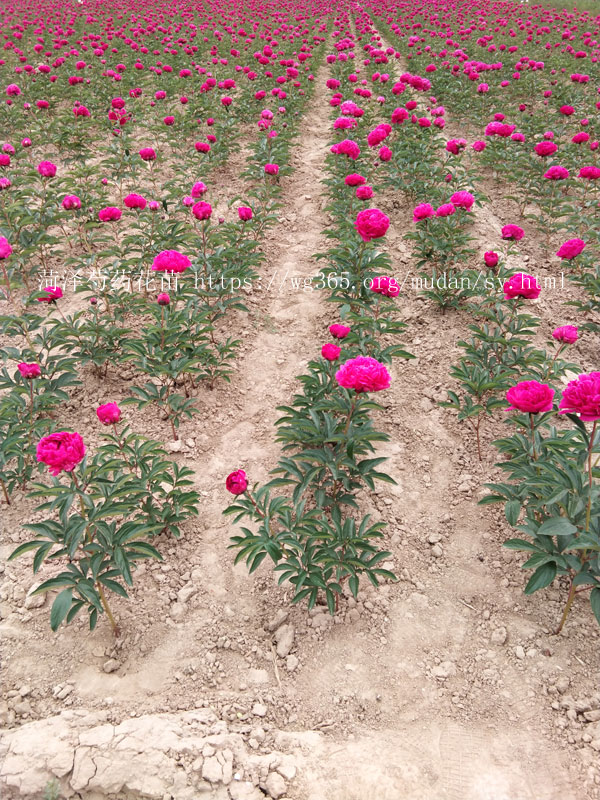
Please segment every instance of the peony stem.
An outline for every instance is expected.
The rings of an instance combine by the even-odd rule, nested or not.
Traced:
[[[574,601],[575,597],[575,587],[573,582],[571,578],[571,584],[568,597],[567,602],[562,615],[561,620],[555,634],[556,635],[560,634],[565,623]]]
[[[102,585],[97,580],[96,585],[101,601],[103,607],[109,619],[113,633],[116,639],[120,636],[120,630],[113,615],[108,603]]]
[[[3,492],[7,505],[11,505],[10,497],[8,493],[6,485],[3,479],[0,479],[0,484],[2,487]]]
[[[587,533],[589,529],[591,514],[592,498],[593,480],[593,476],[592,453],[594,444],[595,434],[597,426],[597,420],[595,420],[593,425],[588,448],[588,494],[586,514],[586,521],[585,532]]]
[[[532,454],[533,460],[537,460],[537,456],[535,444],[535,417],[533,413],[530,413],[531,437],[532,435]]]

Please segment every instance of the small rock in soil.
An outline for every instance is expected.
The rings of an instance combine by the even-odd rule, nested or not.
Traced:
[[[286,791],[286,784],[282,776],[275,772],[271,772],[268,776],[265,782],[265,788],[269,797],[273,798],[273,800],[277,800],[285,795]]]
[[[276,631],[275,638],[277,642],[277,653],[279,657],[283,658],[287,657],[290,652],[294,642],[295,631],[291,625],[285,624]]]

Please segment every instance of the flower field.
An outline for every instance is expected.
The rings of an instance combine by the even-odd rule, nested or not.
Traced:
[[[600,17],[589,2],[578,9],[486,0],[400,0],[173,3],[18,2],[0,8],[0,491],[3,667],[0,785],[4,798],[159,800],[599,800],[600,792],[600,115]]]

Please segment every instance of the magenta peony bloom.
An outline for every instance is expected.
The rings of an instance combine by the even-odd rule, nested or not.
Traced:
[[[253,218],[253,213],[252,208],[248,207],[240,206],[238,209],[238,215],[240,220],[246,222],[244,221],[249,221]]]
[[[590,180],[597,180],[600,176],[600,167],[592,166],[587,166],[580,169],[578,177]]]
[[[163,306],[168,306],[170,303],[170,297],[168,293],[159,293],[157,297],[157,301],[158,305]]]
[[[366,242],[383,237],[388,230],[390,222],[388,217],[378,209],[366,209],[358,213],[355,223],[355,227],[364,242]]]
[[[350,332],[352,328],[339,324],[333,324],[329,327],[329,331],[334,338],[341,340],[345,338]]]
[[[507,392],[506,397],[510,405],[507,410],[516,410],[525,413],[538,413],[551,411],[555,391],[547,385],[534,380],[530,381],[523,381],[512,387]]]
[[[536,144],[534,149],[537,154],[541,157],[546,157],[555,153],[558,149],[557,145],[553,142],[549,141],[543,141]]]
[[[524,237],[524,233],[523,229],[518,226],[514,224],[510,224],[503,227],[501,233],[502,238],[506,240],[510,240],[519,241]]]
[[[0,260],[9,258],[13,251],[11,245],[5,237],[0,236]]]
[[[566,260],[571,260],[581,254],[587,244],[581,239],[575,238],[569,240],[562,244],[556,254],[560,258]]]
[[[264,166],[264,172],[269,175],[275,176],[277,175],[279,171],[279,167],[277,164],[273,164],[269,163]]]
[[[362,185],[366,183],[366,178],[359,174],[355,173],[345,176],[345,185],[353,187]]]
[[[128,208],[133,209],[138,209],[142,210],[146,208],[147,202],[145,198],[139,194],[131,193],[126,196],[123,200],[124,205]]]
[[[246,474],[244,470],[236,470],[227,476],[226,481],[226,489],[231,493],[235,495],[240,495],[247,491],[248,483]]]
[[[565,168],[559,165],[556,165],[549,168],[544,175],[544,178],[551,180],[563,180],[569,178],[569,171]]]
[[[450,203],[451,203],[458,208],[461,208],[468,211],[470,210],[475,200],[474,196],[470,193],[466,191],[458,191],[453,194],[450,199]]]
[[[66,195],[62,201],[62,205],[65,210],[76,210],[81,208],[81,201],[79,197],[75,195]]]
[[[346,362],[336,373],[336,380],[341,387],[354,390],[358,393],[380,391],[389,388],[391,379],[386,367],[374,358],[360,356]]]
[[[360,155],[360,149],[357,143],[350,139],[346,139],[330,147],[333,154],[341,154],[346,156],[352,160],[356,160]]]
[[[46,292],[48,296],[36,298],[38,302],[55,303],[59,299],[63,297],[63,293],[61,288],[57,286],[51,286],[49,287],[45,287],[42,291]]]
[[[6,88],[6,93],[9,97],[13,96],[17,96],[21,94],[21,90],[19,86],[15,84],[9,84]]]
[[[204,201],[200,201],[193,205],[192,209],[192,213],[195,218],[199,220],[206,220],[210,218],[212,214],[212,208],[210,204]]]
[[[47,465],[51,474],[57,476],[61,471],[70,472],[84,459],[86,449],[81,436],[77,433],[62,431],[43,437],[37,445],[36,454],[37,461]]]
[[[122,214],[121,210],[116,207],[105,207],[98,212],[98,216],[100,221],[104,222],[111,221],[117,221],[121,218]]]
[[[28,363],[22,362],[17,365],[18,370],[22,377],[29,380],[40,377],[41,373],[41,369],[38,363]]]
[[[489,251],[484,253],[484,262],[487,267],[491,268],[496,267],[499,261],[499,257],[497,253],[493,251]]]
[[[329,361],[335,361],[339,356],[341,352],[341,348],[339,346],[329,343],[323,345],[321,350],[321,354],[323,358]]]
[[[593,372],[579,375],[576,379],[569,382],[563,392],[561,401],[559,405],[559,413],[570,413],[579,414],[582,421],[594,421],[600,419],[600,372]]]
[[[397,297],[400,292],[400,288],[396,282],[395,278],[387,276],[379,276],[372,280],[369,289],[375,293],[381,294],[388,297]]]
[[[191,266],[190,259],[185,255],[174,250],[165,250],[158,254],[154,259],[152,267],[153,271],[169,272],[174,273],[181,273]]]
[[[372,198],[374,193],[372,187],[365,185],[361,186],[358,186],[355,193],[357,198],[364,201],[368,200]]]
[[[139,154],[142,159],[147,162],[153,161],[157,158],[155,150],[151,147],[145,147],[139,150]]]
[[[564,325],[556,328],[552,333],[553,338],[561,343],[572,344],[578,340],[578,327],[571,325]]]
[[[199,152],[206,154],[206,153],[210,152],[211,148],[210,146],[211,145],[206,142],[196,142],[194,146],[195,146],[196,151]]]
[[[486,147],[486,142],[480,140],[476,140],[478,141],[473,142],[472,147],[476,152],[482,152]]]
[[[100,406],[96,409],[96,413],[99,420],[103,425],[107,425],[116,424],[121,419],[121,410],[116,403],[112,402]]]
[[[504,283],[503,288],[505,299],[513,299],[517,297],[523,297],[527,299],[536,299],[542,291],[534,276],[524,273],[517,273]]]
[[[51,162],[47,161],[43,161],[38,164],[37,170],[40,176],[48,178],[54,177],[56,175],[57,169],[56,165]]]
[[[208,188],[202,181],[197,181],[193,186],[191,192],[191,197],[196,199],[200,197],[207,192]]]
[[[435,211],[435,217],[442,218],[450,216],[456,213],[456,206],[451,202],[440,205]]]
[[[413,212],[413,221],[418,222],[428,218],[434,216],[435,212],[431,204],[427,203],[423,203],[416,206]]]
[[[560,113],[566,116],[570,116],[575,113],[574,112],[574,108],[572,106],[568,105],[564,105],[560,107]]]

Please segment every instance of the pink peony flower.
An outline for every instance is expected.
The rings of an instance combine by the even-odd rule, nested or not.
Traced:
[[[481,152],[486,148],[486,144],[484,141],[478,140],[474,142],[473,141],[472,148],[477,152]]]
[[[587,166],[580,169],[578,177],[583,178],[589,180],[597,180],[600,176],[600,168],[595,166]]]
[[[205,193],[206,193],[208,189],[204,182],[200,181],[193,184],[191,192],[191,196],[196,199],[200,197]]]
[[[252,208],[248,207],[240,206],[238,209],[238,215],[240,220],[244,222],[249,221],[253,218],[253,213]]]
[[[170,304],[170,297],[168,293],[159,293],[157,297],[157,301],[158,305],[162,306],[166,306]]]
[[[470,193],[466,191],[458,191],[453,194],[450,199],[450,203],[456,207],[461,208],[467,211],[471,210],[472,207],[475,200],[474,196]]]
[[[47,161],[43,161],[38,164],[37,170],[40,176],[48,178],[54,177],[56,175],[57,169],[56,165],[51,162]]]
[[[360,356],[346,362],[336,373],[336,380],[341,387],[354,390],[358,393],[380,391],[389,388],[391,382],[391,378],[386,367],[374,358]]]
[[[151,147],[145,147],[139,150],[139,154],[142,159],[147,162],[154,161],[156,158],[156,154],[155,150]]]
[[[551,180],[563,180],[569,178],[569,171],[565,168],[559,165],[556,165],[549,168],[544,175],[544,178]]]
[[[435,212],[431,204],[427,203],[423,203],[416,206],[413,212],[413,221],[418,222],[428,218],[434,216]]]
[[[11,245],[5,237],[0,236],[0,260],[9,258],[13,251]]]
[[[571,260],[581,254],[587,244],[581,239],[575,238],[568,240],[562,244],[556,254],[560,258],[566,260]]]
[[[518,226],[514,224],[510,224],[503,227],[501,233],[502,239],[509,240],[520,241],[524,236],[524,230]]]
[[[37,446],[36,453],[37,461],[47,465],[51,474],[57,476],[61,471],[70,472],[84,459],[86,449],[80,434],[65,431],[61,431],[42,438]]]
[[[366,209],[358,213],[355,223],[355,227],[364,242],[366,242],[383,237],[388,230],[390,222],[388,217],[378,209],[375,208],[371,209]]]
[[[204,154],[209,153],[211,149],[210,145],[206,142],[196,142],[194,146],[197,152],[204,153]]]
[[[75,195],[66,195],[62,201],[62,205],[65,210],[76,210],[81,208],[81,201],[79,197]]]
[[[104,222],[111,221],[117,221],[121,218],[122,214],[121,210],[116,207],[105,207],[98,212],[98,216],[100,221]]]
[[[442,218],[450,216],[456,213],[456,206],[450,202],[450,203],[443,204],[435,210],[435,217]]]
[[[557,145],[550,141],[543,141],[536,144],[534,149],[536,153],[541,157],[546,157],[555,153],[558,149]]]
[[[357,198],[364,201],[368,200],[372,198],[374,193],[372,187],[365,185],[361,186],[358,186],[355,193]]]
[[[555,391],[547,385],[534,380],[530,381],[523,381],[512,387],[507,392],[506,397],[510,405],[507,410],[516,410],[525,413],[538,413],[551,411]]]
[[[569,382],[563,392],[559,407],[559,413],[570,413],[579,414],[582,421],[594,421],[600,419],[600,372],[593,372],[579,375],[576,379]]]
[[[358,186],[366,183],[366,178],[359,174],[355,173],[346,176],[344,181],[346,185],[351,187]]]
[[[329,327],[329,331],[334,338],[341,340],[345,338],[350,332],[352,328],[339,324],[333,324]]]
[[[38,363],[28,363],[22,362],[17,365],[18,370],[22,377],[29,380],[40,377],[41,373],[41,369]]]
[[[107,425],[116,424],[121,419],[121,410],[116,403],[112,402],[100,406],[96,409],[96,413],[99,420],[103,425]]]
[[[248,483],[246,474],[244,470],[236,470],[227,476],[226,481],[226,489],[231,493],[235,495],[240,495],[247,491]]]
[[[154,271],[177,273],[181,273],[191,266],[190,260],[186,255],[174,250],[165,250],[158,254],[154,259],[152,269]]]
[[[504,283],[503,288],[505,299],[513,299],[517,297],[522,297],[528,299],[536,299],[542,291],[534,276],[524,273],[517,273]]]
[[[356,160],[360,155],[360,149],[357,143],[350,139],[346,139],[336,144],[331,147],[331,152],[335,154],[341,154],[346,156],[352,160]]]
[[[571,325],[564,325],[556,328],[552,333],[553,338],[558,341],[565,344],[574,344],[578,339],[578,327]]]
[[[369,289],[375,293],[381,294],[388,297],[396,297],[399,295],[400,289],[394,277],[380,276],[372,280]]]
[[[193,205],[192,209],[192,213],[195,218],[199,220],[207,220],[211,218],[212,212],[212,208],[210,204],[204,201],[200,201]]]
[[[491,268],[496,267],[499,261],[499,257],[497,253],[493,251],[489,251],[484,253],[484,262],[487,267]]]
[[[269,175],[275,176],[277,175],[279,171],[279,167],[277,164],[273,164],[269,163],[264,166],[264,172]]]
[[[339,346],[329,343],[323,345],[321,350],[321,354],[323,358],[329,361],[335,361],[339,356],[341,352],[341,348]]]
[[[59,299],[63,297],[63,293],[61,288],[57,286],[44,287],[42,291],[48,295],[37,298],[37,302],[55,303]]]
[[[123,200],[124,205],[128,208],[133,209],[138,209],[142,210],[146,208],[147,202],[145,198],[139,194],[131,193],[126,196]]]

